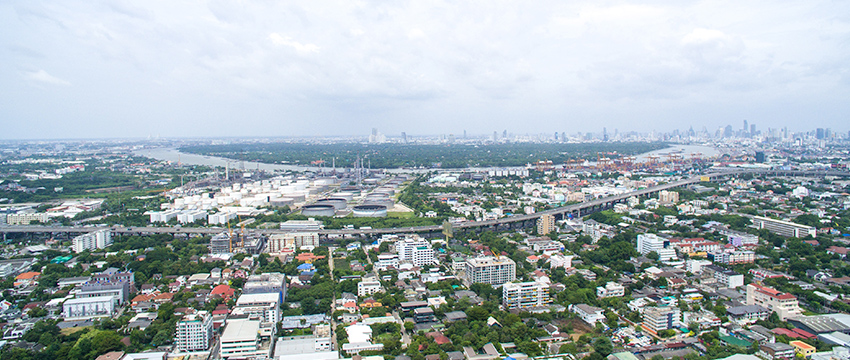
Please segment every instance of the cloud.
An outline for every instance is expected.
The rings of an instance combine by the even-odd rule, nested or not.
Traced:
[[[67,81],[49,74],[44,70],[40,70],[35,72],[27,72],[26,77],[30,79],[44,84],[64,86],[69,86],[72,84]]]
[[[305,44],[298,42],[294,40],[288,36],[284,36],[278,33],[270,33],[269,38],[273,44],[278,45],[287,46],[292,48],[300,54],[305,54],[314,53],[318,52],[320,48],[316,45],[312,44]]]

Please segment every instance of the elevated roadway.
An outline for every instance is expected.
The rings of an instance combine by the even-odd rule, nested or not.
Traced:
[[[624,202],[631,197],[649,197],[661,191],[700,183],[705,176],[712,180],[729,176],[750,173],[757,175],[782,176],[825,176],[850,177],[850,172],[833,170],[822,171],[771,170],[739,168],[720,168],[708,173],[622,194],[561,207],[532,214],[517,215],[493,220],[464,222],[453,224],[453,229],[480,230],[504,230],[531,226],[544,214],[553,215],[558,219],[583,216],[596,212],[612,208],[615,204]],[[0,233],[26,233],[79,234],[108,228],[115,234],[166,234],[213,235],[227,230],[222,228],[210,227],[163,227],[75,226],[0,226]],[[370,229],[319,229],[319,234],[325,236],[365,236],[398,233],[438,233],[442,231],[442,225]],[[251,233],[267,235],[293,232],[288,230],[272,229],[245,229]]]

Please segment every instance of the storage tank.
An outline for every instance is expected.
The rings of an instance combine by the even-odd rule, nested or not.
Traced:
[[[391,198],[387,197],[379,196],[368,196],[363,200],[363,205],[381,205],[389,208],[394,206],[394,202]]]
[[[352,201],[354,196],[354,194],[349,192],[339,192],[335,194],[334,193],[334,197],[342,198],[347,200],[348,201]]]
[[[326,198],[320,199],[315,202],[315,204],[323,204],[332,205],[337,210],[341,210],[346,208],[347,206],[347,200],[343,198],[335,197],[331,198]]]
[[[354,207],[352,212],[353,216],[358,217],[387,217],[387,207],[383,205],[359,205]]]
[[[301,214],[305,216],[330,217],[335,216],[335,209],[333,205],[325,204],[315,204],[311,205],[305,205],[302,209]]]
[[[355,186],[345,186],[340,188],[340,191],[350,193],[356,196],[361,194],[361,190],[357,187]]]

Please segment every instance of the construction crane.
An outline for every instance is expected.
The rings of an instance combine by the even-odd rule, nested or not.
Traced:
[[[491,249],[491,252],[498,261],[500,259],[500,255],[496,253],[496,251]]]

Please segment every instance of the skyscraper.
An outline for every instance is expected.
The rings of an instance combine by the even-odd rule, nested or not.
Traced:
[[[407,143],[407,137],[406,132],[402,132],[401,134],[403,143]]]

